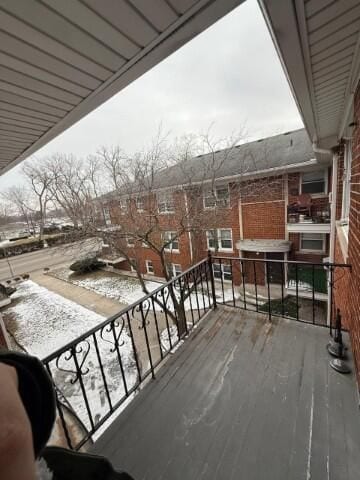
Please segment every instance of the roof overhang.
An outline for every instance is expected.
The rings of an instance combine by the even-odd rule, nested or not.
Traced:
[[[290,241],[274,239],[244,239],[246,240],[241,240],[236,243],[236,248],[241,251],[255,252],[276,253],[285,253],[290,251],[291,247],[291,243]]]
[[[258,0],[280,58],[305,126],[312,140],[322,148],[329,148],[337,144],[343,136],[347,126],[351,122],[353,95],[359,79],[360,67],[360,2],[356,0],[325,1],[311,0],[295,0],[284,2],[276,0]]]
[[[51,0],[28,0],[24,1],[0,0],[0,175],[36,151],[96,108],[245,0],[157,0],[152,2],[145,0],[107,0],[103,2],[95,0],[74,0],[70,2]]]

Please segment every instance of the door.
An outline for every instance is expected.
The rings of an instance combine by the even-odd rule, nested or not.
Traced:
[[[283,264],[276,262],[268,262],[266,263],[267,267],[267,278],[269,282],[270,283],[281,284],[284,280],[282,275],[283,269]],[[284,259],[284,254],[282,253],[266,253],[266,260],[279,260],[283,261]]]

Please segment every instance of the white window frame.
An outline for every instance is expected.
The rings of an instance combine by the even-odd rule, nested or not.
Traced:
[[[131,272],[136,272],[136,269],[131,262],[134,262],[135,264],[137,263],[136,258],[130,258],[130,268]]]
[[[350,203],[351,181],[351,176],[352,154],[352,144],[351,140],[346,142],[345,149],[344,161],[343,184],[342,201],[341,222],[348,224],[349,220]]]
[[[203,205],[204,209],[213,209],[216,207],[230,208],[230,191],[229,184],[225,184],[227,185],[218,185],[213,188],[215,189],[209,189],[204,191],[203,194]],[[225,205],[222,198],[219,199],[217,193],[218,190],[225,190],[223,189],[227,189],[228,194]],[[206,205],[206,201],[211,198],[211,199],[214,199],[214,205]]]
[[[303,253],[307,253],[324,254],[326,251],[326,234],[319,233],[303,232],[305,233],[300,233],[299,244],[299,251]],[[319,240],[319,236],[321,236],[322,242],[322,248],[321,250],[317,249],[311,249],[303,248],[302,242],[303,240],[303,235],[305,235],[309,236],[313,235],[315,236],[313,239],[309,238],[306,240]]]
[[[218,246],[217,250],[221,252],[233,252],[233,238],[232,229],[230,228],[221,228],[219,229],[215,229],[207,230],[206,233],[207,245],[207,249],[211,251],[215,251],[217,247],[210,247],[209,242],[209,238],[213,232],[215,235],[215,242],[216,242]],[[231,241],[231,248],[223,248],[221,245],[221,232],[224,231],[230,231]]]
[[[314,170],[307,172],[302,172],[300,175],[300,185],[299,190],[300,194],[303,194],[303,176],[305,173],[316,172],[322,172],[324,179],[324,192],[310,193],[309,194],[312,198],[321,197],[328,195],[328,171],[325,169],[318,170]],[[305,192],[306,195],[309,192]]]
[[[103,207],[103,212],[105,223],[106,225],[110,225],[112,224],[110,212],[110,208],[108,207]]]
[[[173,196],[173,192],[161,192],[157,194],[157,203],[158,213],[161,214],[171,214],[175,212],[175,204]]]
[[[152,275],[154,275],[154,266],[152,261],[148,259],[146,260],[145,261],[145,262],[147,274]]]
[[[120,213],[122,214],[126,214],[128,210],[127,199],[120,199],[119,201]]]
[[[213,265],[214,279],[217,280],[221,280],[224,282],[226,282],[231,283],[233,279],[232,275],[231,266],[230,264],[221,264],[217,262],[214,262]],[[215,266],[218,267],[220,267],[219,270],[221,274],[221,278],[217,277],[215,272],[216,270]],[[226,267],[230,270],[229,271],[225,271],[225,267]],[[229,274],[232,277],[230,278],[226,278]]]
[[[126,237],[126,241],[127,247],[133,248],[134,246],[135,248],[135,240],[132,236],[128,236]],[[129,241],[130,239],[130,243]]]
[[[142,241],[142,247],[145,248],[149,248],[149,245],[144,241]]]
[[[163,241],[167,243],[170,240],[165,237],[167,237],[169,233],[171,237],[176,237],[175,239],[171,241],[168,246],[163,249],[167,252],[178,253],[180,252],[179,236],[178,238],[177,233],[176,231],[165,231],[163,234]],[[173,248],[173,244],[175,240],[176,244],[177,242],[178,248]]]
[[[136,208],[138,213],[144,212],[145,206],[144,199],[141,197],[137,197],[135,200]]]
[[[166,268],[167,268],[168,275],[172,278],[177,277],[175,276],[181,275],[182,271],[182,269],[181,264],[169,263],[171,264],[167,264]]]

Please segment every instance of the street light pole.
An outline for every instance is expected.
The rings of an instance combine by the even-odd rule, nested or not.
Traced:
[[[11,277],[14,277],[14,273],[8,257],[7,249],[4,249],[4,251],[7,263],[10,271]]]

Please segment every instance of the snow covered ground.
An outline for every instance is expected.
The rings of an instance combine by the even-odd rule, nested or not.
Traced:
[[[67,343],[83,334],[90,329],[104,321],[103,317],[29,280],[18,285],[17,292],[12,295],[13,303],[3,311],[8,327],[28,352],[42,359]],[[106,378],[110,399],[114,403],[123,397],[125,390],[124,381],[119,362],[119,355],[123,364],[124,373],[127,389],[131,388],[137,380],[137,376],[131,342],[130,338],[121,324],[115,326],[115,332],[119,337],[118,349],[114,348],[113,337],[113,332],[106,330],[101,337],[99,331],[95,336]],[[81,377],[88,396],[90,409],[95,423],[109,410],[109,404],[95,346],[95,339],[91,336],[77,346],[76,351],[76,358],[83,374]],[[86,426],[90,428],[90,421],[79,381],[76,377],[75,357],[68,351],[60,357],[57,366],[55,361],[51,362],[51,369],[54,376],[55,382],[71,406]]]
[[[104,271],[90,273],[83,275],[74,275],[68,268],[61,268],[51,273],[58,278],[95,292],[99,294],[118,301],[123,304],[128,305],[132,304],[140,300],[145,295],[142,289],[139,281],[135,278]],[[201,310],[210,306],[211,302],[208,296],[205,292],[201,292],[200,286],[198,286],[197,294],[194,292],[184,300],[184,306],[186,311],[199,308]],[[149,293],[161,286],[161,283],[150,281],[145,281]],[[231,301],[233,297],[231,287],[224,286],[224,297],[225,301]],[[216,293],[220,301],[223,300],[223,295],[220,289],[222,285],[216,285]],[[170,297],[167,301],[167,308],[173,311],[174,307]],[[153,307],[157,310],[161,310],[162,306],[155,302]],[[235,299],[239,299],[239,294],[234,292]],[[162,296],[159,292],[158,299],[163,302]],[[180,293],[178,292],[177,296],[180,301]]]

